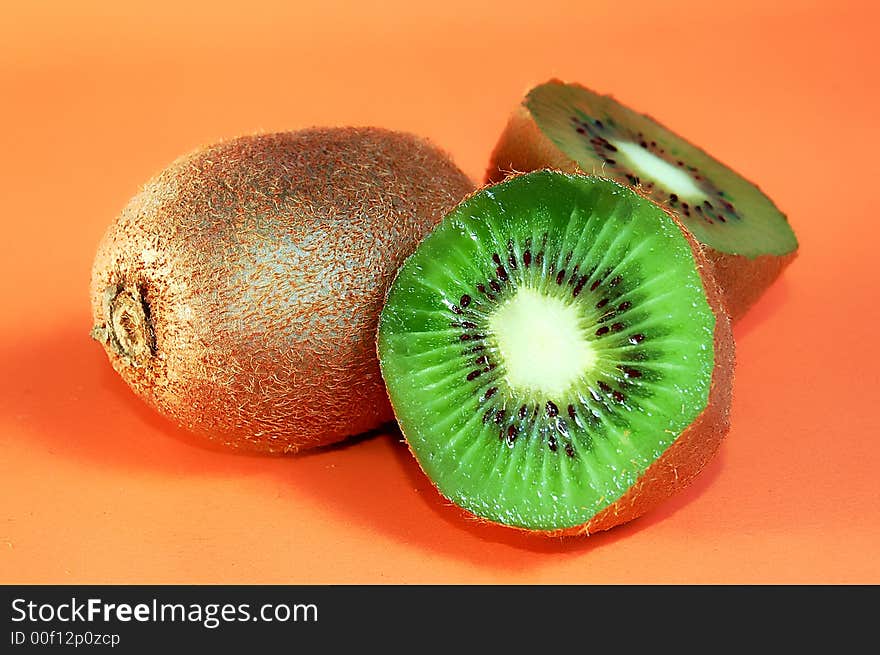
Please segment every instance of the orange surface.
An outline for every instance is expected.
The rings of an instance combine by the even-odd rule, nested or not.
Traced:
[[[6,2],[0,10],[2,249],[0,281],[0,581],[49,583],[632,582],[880,582],[880,453],[877,255],[878,50],[876,2],[631,2],[381,3],[317,3],[307,6],[280,0],[228,8],[220,2]],[[89,339],[88,277],[99,236],[139,185],[178,155],[204,143],[248,132],[318,125],[375,125],[421,133],[451,152],[467,173],[479,178],[509,112],[529,86],[553,76],[581,82],[650,113],[756,181],[787,212],[801,242],[801,256],[736,329],[738,356],[732,429],[718,457],[689,490],[633,524],[583,540],[543,540],[463,520],[434,493],[403,445],[387,435],[292,459],[239,455],[207,449],[147,410],[113,373],[101,348]]]

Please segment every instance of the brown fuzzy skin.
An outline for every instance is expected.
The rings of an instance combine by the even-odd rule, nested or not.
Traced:
[[[442,216],[475,186],[444,152],[419,137],[375,128],[318,128],[296,132],[246,136],[208,146],[175,161],[143,187],[104,234],[94,261],[90,286],[95,338],[102,343],[115,370],[135,392],[160,413],[186,429],[231,447],[267,452],[289,452],[333,442],[375,428],[393,418],[375,356],[374,337],[383,298],[397,268]]]
[[[797,257],[797,250],[785,255],[763,255],[753,258],[721,252],[700,244],[712,264],[716,280],[723,281],[723,300],[734,324],[743,317],[751,307],[781,274],[786,267]]]
[[[524,105],[520,105],[512,114],[491,155],[486,177],[488,183],[500,182],[511,173],[550,168],[567,172],[592,174],[592,171],[584,171],[546,136],[536,124],[530,112]],[[797,251],[784,255],[764,255],[753,258],[721,252],[705,244],[700,244],[714,268],[715,278],[722,291],[724,302],[733,321],[738,321],[795,258]],[[665,204],[666,211],[675,213],[675,208]],[[628,184],[624,178],[621,183]]]
[[[485,176],[487,185],[500,182],[511,174],[518,173],[526,173],[545,168],[553,169],[571,173],[590,173],[581,170],[577,163],[564,153],[540,130],[529,111],[524,105],[520,105],[512,113],[490,157],[490,163]]]

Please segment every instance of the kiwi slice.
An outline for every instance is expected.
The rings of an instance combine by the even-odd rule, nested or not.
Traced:
[[[514,176],[471,195],[446,216],[402,266],[391,285],[379,322],[378,349],[381,369],[396,418],[413,454],[441,494],[475,516],[500,524],[555,534],[595,532],[634,518],[690,480],[710,458],[727,429],[732,380],[733,348],[729,322],[701,251],[673,217],[656,204],[612,180],[551,171]]]
[[[639,189],[641,193],[672,210],[702,245],[713,263],[732,318],[739,319],[793,258],[799,244],[785,216],[760,189],[717,160],[646,115],[635,112],[609,96],[600,95],[579,85],[552,81],[533,88],[514,113],[493,154],[487,177],[491,181],[499,181],[509,170],[526,171],[550,167],[600,174]]]

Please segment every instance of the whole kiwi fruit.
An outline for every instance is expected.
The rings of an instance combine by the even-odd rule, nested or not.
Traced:
[[[386,290],[399,265],[447,211],[475,188],[472,181],[437,147],[417,136],[375,128],[316,128],[298,131],[244,136],[204,147],[173,162],[137,192],[106,232],[98,248],[91,275],[92,336],[103,345],[113,367],[138,396],[181,427],[230,447],[267,452],[294,452],[374,429],[393,418],[375,353],[375,331]]]

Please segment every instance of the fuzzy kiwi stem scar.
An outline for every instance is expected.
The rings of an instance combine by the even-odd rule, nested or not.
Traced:
[[[142,365],[155,354],[154,334],[149,305],[141,288],[118,285],[110,285],[105,289],[103,302],[105,321],[104,325],[95,327],[92,332],[92,336],[108,345],[118,354],[135,366]]]

